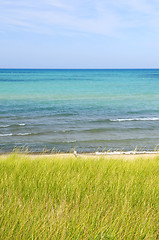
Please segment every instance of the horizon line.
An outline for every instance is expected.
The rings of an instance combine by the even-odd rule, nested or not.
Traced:
[[[4,67],[6,68],[0,68],[0,70],[11,70],[9,69],[14,70],[152,70],[150,69],[154,70],[152,69],[157,70],[159,70],[159,66],[158,68],[139,68],[141,67],[137,68],[30,68],[32,67],[25,68],[25,67],[23,68],[19,67],[21,68],[15,67],[17,68],[12,67],[14,68],[10,67],[12,68],[8,67],[10,68]]]

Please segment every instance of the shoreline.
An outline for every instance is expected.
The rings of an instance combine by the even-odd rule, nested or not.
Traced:
[[[54,157],[63,158],[73,157],[74,158],[103,158],[110,159],[116,157],[124,159],[134,159],[139,157],[144,158],[152,158],[157,157],[159,156],[159,152],[138,152],[132,153],[120,152],[100,153],[99,152],[93,153],[76,153],[78,152],[70,153],[46,153],[24,152],[10,152],[6,153],[0,153],[0,158],[6,157],[4,158],[6,158],[11,155],[15,154],[33,158],[44,158],[42,157],[50,158]]]

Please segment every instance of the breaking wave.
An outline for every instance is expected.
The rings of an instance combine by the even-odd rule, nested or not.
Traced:
[[[118,122],[133,121],[159,121],[159,118],[154,117],[150,118],[150,117],[145,118],[147,117],[143,118],[129,118],[121,119],[123,118],[116,119],[112,119],[109,121],[114,122]]]

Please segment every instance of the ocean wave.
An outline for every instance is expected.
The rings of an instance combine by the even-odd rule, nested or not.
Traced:
[[[16,134],[10,133],[6,134],[0,134],[0,137],[4,137],[13,136],[22,136],[33,135],[33,133],[18,133]]]
[[[4,137],[11,136],[14,134],[10,133],[8,134],[0,134],[0,137]]]
[[[65,142],[68,143],[74,143],[78,141],[74,140],[71,140],[69,141],[70,140],[64,141],[62,142],[65,143]]]
[[[103,132],[101,133],[105,132],[112,131],[116,130],[117,131],[121,129],[113,128],[91,128],[89,129],[79,129],[81,130],[76,129],[72,129],[68,130],[69,129],[63,130],[55,131],[52,133],[64,134],[77,133],[81,134],[79,133],[98,133]],[[140,128],[135,128],[138,129]]]
[[[150,118],[150,117],[145,118],[147,117],[143,118],[129,118],[121,119],[123,118],[119,119],[121,118],[117,119],[110,119],[111,122],[118,122],[133,121],[159,121],[159,118],[154,117]]]
[[[0,125],[0,128],[5,128],[12,127],[21,126],[25,126],[27,124],[23,123],[18,123],[20,124],[12,124],[4,125]]]
[[[14,136],[21,136],[32,135],[32,133],[19,133]]]
[[[0,128],[6,128],[10,126],[11,125],[0,125]]]

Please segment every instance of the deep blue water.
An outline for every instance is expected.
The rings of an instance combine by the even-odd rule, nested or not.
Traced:
[[[77,151],[86,152],[94,152],[98,150],[108,149],[115,150],[133,150],[137,147],[141,150],[153,150],[159,142],[159,69],[145,70],[48,70],[0,69],[0,152],[11,151],[14,147],[27,146],[33,151],[39,152],[46,148],[50,150],[54,148],[58,151],[62,151],[66,152],[75,147]]]

